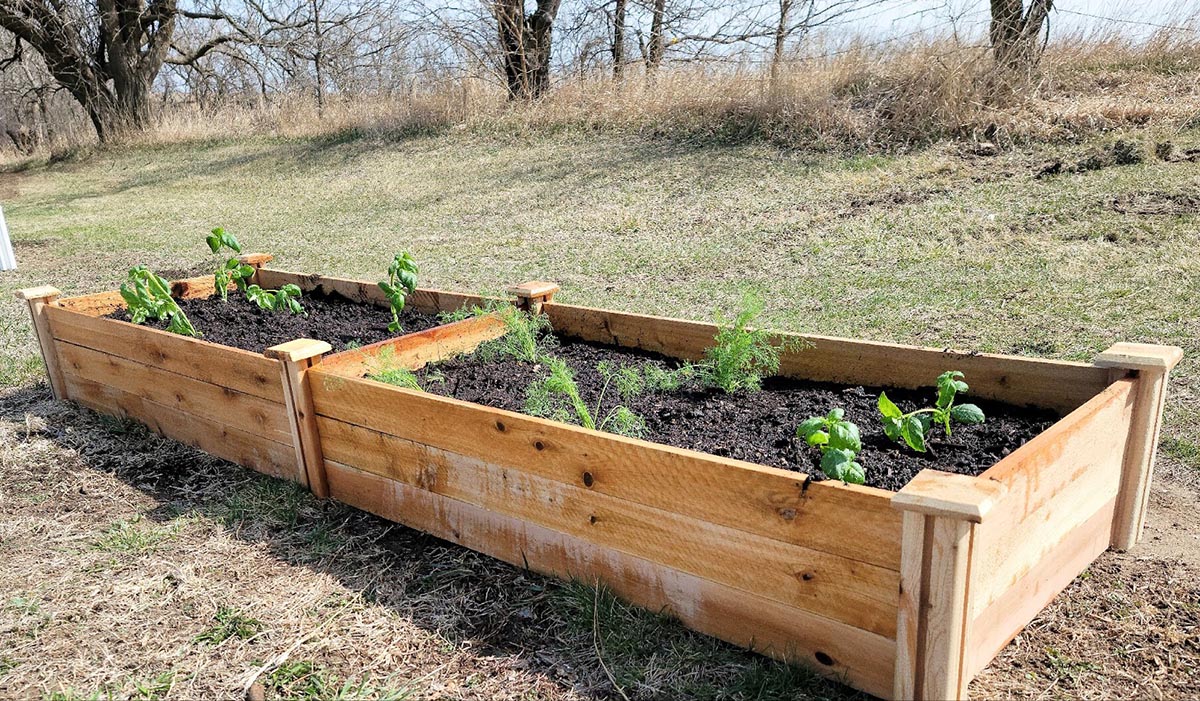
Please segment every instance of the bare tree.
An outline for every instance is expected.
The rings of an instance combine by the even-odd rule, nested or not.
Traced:
[[[0,25],[39,54],[54,79],[69,92],[87,113],[102,141],[143,128],[151,118],[151,86],[167,55],[177,16],[176,0],[0,0]]]
[[[1044,29],[1048,30],[1049,14],[1053,6],[1053,0],[1031,0],[1026,10],[1023,0],[990,0],[991,20],[989,37],[997,65],[1006,70],[1027,70],[1035,65],[1040,57],[1039,37]]]
[[[534,99],[540,97],[549,89],[550,67],[552,55],[552,30],[562,0],[537,0],[535,9],[532,13],[526,14],[523,0],[494,0],[492,10],[498,26],[499,45],[509,97],[513,99]]]
[[[628,16],[628,9],[627,0],[615,0],[613,15],[613,33],[611,50],[613,65],[613,76],[619,80],[623,75],[624,65],[626,61],[625,52],[626,30],[626,23]]]

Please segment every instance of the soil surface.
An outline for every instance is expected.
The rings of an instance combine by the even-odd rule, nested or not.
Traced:
[[[386,329],[392,318],[388,308],[359,303],[338,294],[305,293],[301,300],[306,316],[262,310],[240,293],[231,292],[226,302],[217,297],[179,300],[179,305],[205,340],[258,353],[272,346],[301,338],[309,338],[326,341],[337,351],[345,349],[348,344],[366,345],[398,335],[425,330],[440,325],[436,315],[421,313],[409,307],[401,314],[403,334],[393,334]],[[109,316],[124,321],[129,321],[128,310],[120,309]],[[149,325],[165,330],[166,323],[150,321]]]
[[[815,480],[825,479],[819,468],[820,453],[795,437],[795,429],[804,419],[842,406],[848,419],[859,426],[864,447],[858,459],[865,469],[869,485],[897,491],[922,469],[930,468],[976,476],[1058,420],[1056,413],[966,397],[959,401],[977,403],[988,417],[983,425],[955,425],[951,436],[932,430],[929,453],[920,454],[889,440],[883,432],[876,404],[880,389],[774,378],[765,381],[763,392],[731,394],[693,386],[668,393],[646,393],[623,402],[610,385],[600,411],[594,410],[605,381],[596,366],[604,360],[619,365],[677,367],[678,362],[654,354],[564,339],[554,353],[572,368],[582,396],[599,422],[615,405],[623,403],[646,420],[646,440],[775,467],[806,472]],[[475,353],[438,364],[417,374],[427,392],[513,411],[524,411],[528,386],[547,374],[546,367],[507,358],[486,361]],[[888,389],[888,394],[905,412],[932,405],[937,393],[930,377],[931,388],[920,390]]]

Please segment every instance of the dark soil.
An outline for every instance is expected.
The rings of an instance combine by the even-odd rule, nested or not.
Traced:
[[[884,436],[876,407],[879,388],[850,387],[772,377],[761,392],[733,394],[696,387],[632,398],[624,403],[647,422],[646,440],[785,469],[803,471],[816,480],[825,479],[819,468],[819,452],[795,438],[796,427],[807,417],[824,414],[834,407],[844,407],[847,419],[859,425],[864,446],[859,458],[866,471],[868,485],[897,490],[924,468],[974,475],[979,474],[1058,420],[1053,412],[983,400],[963,399],[980,405],[988,420],[980,426],[955,426],[951,436],[933,432],[928,453],[918,454]],[[523,411],[528,385],[546,374],[545,367],[506,358],[488,362],[474,354],[444,362],[418,373],[423,387],[429,392],[508,410]],[[677,367],[676,361],[640,351],[610,347],[566,339],[554,353],[573,368],[582,397],[593,408],[605,382],[596,365],[605,360],[618,365]],[[932,386],[926,390],[888,389],[888,394],[905,412],[932,405],[936,393]],[[596,421],[621,401],[611,386]]]
[[[296,315],[262,310],[243,295],[231,292],[227,301],[214,297],[179,301],[179,305],[205,340],[258,353],[272,346],[300,338],[309,338],[326,341],[337,351],[345,349],[348,344],[366,345],[398,335],[386,330],[392,316],[388,308],[355,302],[338,294],[305,293],[301,300],[307,315]],[[439,325],[437,317],[406,308],[401,315],[404,334],[422,331]],[[126,321],[130,320],[126,309],[120,309],[109,316]],[[159,328],[165,328],[165,323],[147,322]]]

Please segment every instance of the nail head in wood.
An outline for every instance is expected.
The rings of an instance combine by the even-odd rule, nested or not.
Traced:
[[[243,263],[256,267],[260,267],[272,261],[273,259],[273,255],[260,253],[252,253],[237,256],[237,260]]]
[[[979,524],[1006,490],[1000,482],[971,476],[926,469],[919,473],[892,498],[892,506],[896,509],[952,518]]]
[[[45,285],[40,287],[27,288],[16,291],[13,295],[17,298],[27,301],[61,297],[61,291],[53,286]]]
[[[1170,371],[1179,363],[1183,356],[1181,347],[1151,344],[1122,342],[1115,344],[1095,357],[1094,366],[1103,367]]]
[[[311,339],[297,339],[267,349],[263,354],[269,358],[296,362],[325,354],[332,350],[332,346],[327,342]]]

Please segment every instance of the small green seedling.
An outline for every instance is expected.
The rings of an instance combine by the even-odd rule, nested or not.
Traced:
[[[823,472],[832,479],[839,479],[848,483],[863,484],[865,480],[865,470],[856,458],[862,447],[859,429],[855,424],[844,419],[844,410],[836,407],[825,416],[810,417],[797,428],[797,436],[805,440],[809,446],[818,447],[822,453],[821,466]]]
[[[761,389],[763,378],[777,373],[780,365],[780,352],[787,344],[781,344],[776,335],[764,330],[751,330],[747,328],[761,313],[764,307],[762,299],[752,293],[747,293],[742,299],[742,308],[731,324],[718,319],[719,326],[714,345],[705,351],[705,359],[699,365],[700,375],[706,386],[718,388],[728,393],[744,390],[753,392]]]
[[[969,387],[961,378],[965,377],[960,371],[946,371],[937,378],[938,395],[935,406],[904,413],[887,397],[886,392],[881,392],[878,401],[878,408],[882,415],[885,434],[893,441],[903,442],[916,452],[927,452],[927,435],[934,424],[943,426],[947,436],[951,435],[951,423],[980,424],[986,420],[981,408],[973,404],[954,404],[957,395],[968,391]]]
[[[543,360],[550,372],[546,378],[534,382],[527,391],[526,411],[531,414],[570,423],[576,423],[586,428],[635,437],[644,435],[646,428],[644,419],[624,405],[619,405],[610,410],[598,424],[595,420],[594,414],[581,396],[572,371],[561,359],[548,355]],[[599,414],[609,385],[607,381],[596,402],[595,413]]]
[[[246,289],[246,294],[248,299],[258,305],[261,309],[269,311],[287,311],[293,314],[303,314],[304,310],[299,300],[302,294],[301,290],[297,284],[285,284],[278,290],[266,290],[257,285],[249,285]]]
[[[134,324],[142,324],[149,320],[164,320],[168,322],[167,330],[172,333],[194,337],[201,335],[194,327],[171,294],[168,281],[150,271],[144,266],[135,266],[128,271],[127,281],[120,286],[120,293],[127,305],[131,320]]]
[[[388,299],[392,314],[393,320],[388,326],[388,331],[395,334],[402,330],[400,315],[405,306],[407,296],[416,290],[418,267],[409,252],[405,251],[395,256],[388,269],[389,280],[379,282],[378,285]]]
[[[233,283],[241,292],[246,292],[249,280],[253,277],[255,271],[254,267],[240,261],[235,257],[228,257],[214,272],[214,284],[223,301],[227,301],[229,284]],[[206,242],[213,254],[217,254],[223,249],[228,249],[235,253],[242,253],[240,244],[234,235],[227,232],[222,227],[216,227],[206,238]]]
[[[476,351],[480,359],[489,362],[506,357],[525,362],[537,363],[557,346],[557,340],[553,334],[549,318],[544,315],[535,315],[520,309],[510,303],[490,301],[484,305],[461,309],[441,315],[441,319],[447,323],[493,314],[497,315],[506,326],[506,333],[499,338],[484,343]]]
[[[694,364],[686,363],[675,369],[668,369],[652,363],[640,367],[633,365],[618,365],[609,361],[604,361],[598,364],[597,369],[606,381],[606,385],[611,384],[617,391],[623,401],[628,401],[644,394],[662,393],[676,391],[697,376]]]

